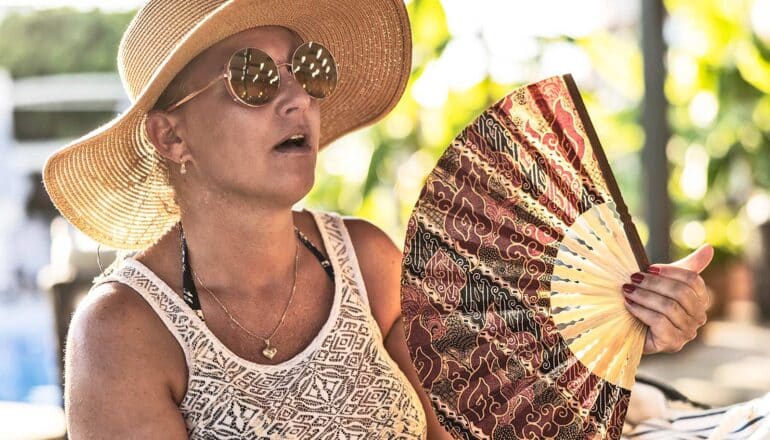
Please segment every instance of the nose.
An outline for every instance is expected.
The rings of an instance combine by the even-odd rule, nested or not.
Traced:
[[[286,116],[293,112],[306,110],[310,105],[312,98],[295,78],[291,72],[291,65],[285,64],[279,67],[281,74],[281,82],[278,96],[276,98],[276,106],[278,113],[282,116]]]

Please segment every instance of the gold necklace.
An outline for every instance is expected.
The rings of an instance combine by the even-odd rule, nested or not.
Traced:
[[[246,333],[256,339],[260,339],[265,342],[265,346],[261,352],[265,358],[272,360],[277,353],[277,347],[271,345],[270,341],[284,321],[289,308],[293,300],[296,288],[297,272],[299,253],[299,248],[298,243],[295,239],[295,249],[294,278],[291,293],[285,309],[278,323],[270,335],[266,338],[257,335],[247,329],[234,317],[220,300],[202,281],[196,272],[192,270],[193,274],[203,289],[210,294],[223,310],[230,320]]]

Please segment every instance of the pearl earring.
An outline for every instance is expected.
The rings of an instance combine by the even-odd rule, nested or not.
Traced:
[[[180,174],[186,175],[185,174],[187,173],[186,166],[186,162],[187,161],[183,162],[180,168]]]

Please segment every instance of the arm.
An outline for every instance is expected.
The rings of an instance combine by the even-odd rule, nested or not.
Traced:
[[[382,331],[385,347],[391,357],[404,373],[419,397],[425,413],[428,427],[428,438],[432,440],[450,440],[454,438],[441,425],[433,409],[429,398],[423,389],[411,360],[405,338],[404,327],[401,321],[400,288],[402,253],[385,233],[374,225],[362,219],[346,219],[345,223],[350,233],[365,283],[372,312]]]
[[[184,356],[175,340],[142,297],[126,286],[118,283],[106,283],[93,289],[73,315],[67,340],[65,360],[65,410],[69,439],[111,438],[132,439],[187,439],[187,433],[183,419],[172,396],[169,377],[173,368],[179,368],[178,361],[185,365]]]

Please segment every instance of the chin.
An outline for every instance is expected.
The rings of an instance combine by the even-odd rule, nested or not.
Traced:
[[[276,200],[280,200],[287,205],[293,205],[301,200],[312,190],[315,180],[315,174],[313,169],[311,172],[291,175],[285,175],[281,178],[274,179],[269,182],[263,182],[264,191],[272,196]]]

